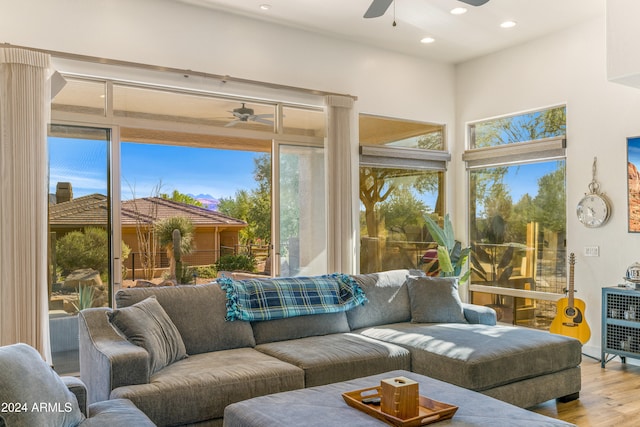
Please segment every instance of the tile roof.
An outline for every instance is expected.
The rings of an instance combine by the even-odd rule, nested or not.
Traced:
[[[49,204],[49,220],[50,226],[86,226],[90,225],[105,226],[107,222],[107,197],[98,193],[76,198],[69,201],[56,204]]]
[[[194,226],[203,225],[214,225],[237,226],[242,227],[247,226],[246,222],[223,214],[219,212],[210,210],[196,206],[164,199],[157,197],[140,198],[121,202],[121,221],[122,225],[135,225],[136,212],[136,208],[145,222],[153,222],[153,211],[156,210],[156,219],[158,220],[176,216],[185,216],[192,220]]]
[[[155,197],[150,197],[123,201],[121,205],[121,225],[126,226],[136,226],[136,211],[140,213],[140,217],[144,223],[150,224],[158,220],[176,216],[182,216],[190,218],[195,226],[234,226],[240,228],[247,226],[246,222],[223,214],[219,212],[187,204]],[[107,221],[107,197],[100,194],[93,194],[72,199],[67,202],[49,205],[49,222],[52,227],[71,226],[105,225]]]

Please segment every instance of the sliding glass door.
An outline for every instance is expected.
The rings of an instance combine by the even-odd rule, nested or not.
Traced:
[[[326,249],[326,216],[324,160],[324,151],[323,147],[277,144],[274,150],[276,160],[274,167],[275,180],[279,186],[274,192],[275,222],[277,229],[274,241],[276,256],[275,268],[277,276],[295,276],[321,274],[326,273],[327,264]]]
[[[109,160],[111,137],[111,129],[60,125],[51,125],[48,142],[49,158],[49,293],[50,333],[54,367],[58,373],[78,373],[78,340],[77,313],[84,308],[110,306],[112,275],[111,224],[109,172]]]

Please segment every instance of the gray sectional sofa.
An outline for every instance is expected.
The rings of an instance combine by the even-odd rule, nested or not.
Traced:
[[[84,309],[79,316],[81,378],[89,388],[89,402],[118,398],[128,398],[159,426],[191,425],[206,426],[221,425],[224,408],[231,403],[262,395],[331,383],[396,370],[408,370],[464,387],[525,408],[553,398],[576,399],[580,390],[581,345],[578,340],[537,330],[496,325],[495,312],[489,308],[452,302],[452,296],[434,291],[437,287],[413,287],[408,270],[396,270],[351,276],[363,290],[369,302],[345,312],[303,316],[258,322],[226,321],[226,294],[217,283],[192,286],[123,289],[116,294],[117,308],[130,307],[154,295],[181,336],[187,357],[181,358],[154,372],[150,369],[149,352],[131,343],[108,320],[111,308]],[[453,322],[432,322],[457,316],[462,318]]]

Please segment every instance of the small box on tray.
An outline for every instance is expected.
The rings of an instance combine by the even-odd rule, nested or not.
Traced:
[[[380,408],[383,412],[398,418],[405,419],[419,416],[419,405],[420,401],[419,390],[419,383],[405,377],[395,377],[397,378],[386,379],[381,381],[381,406]]]

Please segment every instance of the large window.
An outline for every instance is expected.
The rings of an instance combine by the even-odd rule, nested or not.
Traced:
[[[426,229],[424,217],[428,215],[440,217],[444,214],[444,173],[449,154],[444,151],[444,126],[371,116],[360,115],[360,161],[359,176],[360,210],[360,272],[365,273],[402,268],[421,268],[428,260],[424,257],[435,244]]]
[[[244,84],[234,88],[244,95],[229,96],[212,92],[208,79],[185,79],[185,87],[176,87],[175,77],[149,71],[155,81],[165,81],[167,85],[131,83],[117,80],[66,75],[67,84],[52,102],[52,132],[50,140],[50,175],[51,181],[50,252],[51,336],[57,372],[61,373],[77,372],[77,321],[73,316],[80,308],[111,305],[113,293],[123,286],[157,284],[169,278],[182,284],[209,281],[222,271],[239,274],[286,275],[326,273],[324,142],[326,135],[326,115],[323,96],[255,89],[258,97],[252,97]],[[170,243],[160,237],[176,228],[159,227],[163,220],[185,216],[192,224],[191,245],[181,251],[179,263]],[[266,98],[266,93],[293,98],[291,103]]]
[[[546,329],[554,316],[555,300],[561,296],[566,285],[566,257],[565,160],[564,155],[566,122],[564,106],[480,122],[469,126],[470,149],[463,154],[469,170],[469,238],[472,249],[470,266],[472,273],[470,286],[472,302],[491,306],[496,309],[500,321]]]

